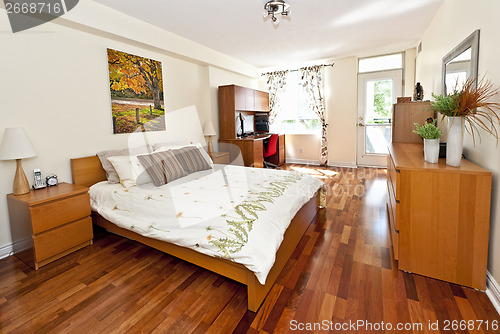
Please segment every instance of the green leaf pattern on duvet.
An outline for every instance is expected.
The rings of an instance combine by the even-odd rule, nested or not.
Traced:
[[[215,247],[217,252],[223,258],[233,260],[232,254],[239,252],[248,241],[250,231],[252,230],[254,222],[258,219],[258,213],[266,210],[264,203],[274,203],[275,199],[283,195],[286,189],[291,185],[303,178],[303,174],[295,173],[278,176],[278,179],[270,182],[264,188],[259,191],[250,192],[250,198],[235,206],[234,209],[227,214],[222,215],[227,224],[227,231],[222,231],[210,226],[205,229],[208,231],[212,231],[207,237],[208,242]]]

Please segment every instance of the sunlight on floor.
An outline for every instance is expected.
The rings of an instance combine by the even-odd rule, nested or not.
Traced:
[[[290,169],[310,175],[321,179],[326,179],[333,176],[340,174],[340,172],[335,171],[327,169],[324,169],[316,167],[316,168],[299,167],[291,166]]]
[[[366,205],[376,207],[384,207],[385,203],[385,197],[387,186],[387,181],[384,179],[378,179],[372,181],[371,185],[367,186],[366,201]]]

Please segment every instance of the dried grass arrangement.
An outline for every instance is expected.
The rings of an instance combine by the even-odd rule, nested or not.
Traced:
[[[500,103],[494,102],[489,102],[490,99],[500,92],[498,88],[494,89],[492,83],[483,76],[480,80],[478,77],[467,79],[463,86],[460,90],[455,89],[451,94],[432,95],[436,101],[431,103],[431,109],[445,116],[452,117],[462,117],[462,121],[465,121],[465,128],[472,135],[474,146],[476,134],[480,139],[479,129],[481,129],[495,138],[498,146],[499,134],[497,127],[500,123],[500,118],[497,112],[500,110]]]

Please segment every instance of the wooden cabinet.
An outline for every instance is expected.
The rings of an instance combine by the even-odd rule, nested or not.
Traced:
[[[209,154],[214,164],[229,164],[230,162],[230,157],[229,152],[213,152]]]
[[[234,95],[234,110],[242,111],[251,110],[253,109],[253,104],[254,104],[252,91],[249,89],[244,87],[236,86],[232,86],[232,89],[231,89],[230,88],[228,93],[231,95],[235,94]],[[235,92],[230,91],[232,90]]]
[[[220,139],[236,139],[236,116],[241,112],[244,114],[255,115],[255,112],[269,112],[269,94],[265,92],[243,87],[234,85],[228,85],[226,86],[219,86],[218,90],[219,106],[219,119]]]
[[[417,123],[421,125],[430,117],[434,117],[434,112],[430,110],[430,102],[409,102],[407,103],[397,103],[393,105],[392,132],[392,142],[399,142],[422,143],[421,137],[417,134],[413,133],[415,127],[413,123]]]
[[[225,86],[219,86],[218,90],[219,102],[219,124],[220,134],[219,143],[224,144],[224,150],[229,152],[230,161],[234,161],[241,152],[245,166],[254,167],[263,167],[263,141],[266,137],[264,133],[260,135],[242,138],[237,138],[236,132],[237,126],[236,116],[240,113],[247,115],[261,115],[269,112],[269,93],[260,91],[234,85],[229,85]],[[283,156],[282,160],[284,164],[284,136],[283,139]]]
[[[254,90],[255,98],[255,109],[256,111],[260,111],[269,112],[269,94],[266,92]]]
[[[7,195],[8,205],[11,224],[18,227],[22,227],[30,231],[32,235],[31,246],[28,250],[16,252],[16,256],[37,270],[42,266],[85,246],[92,244],[92,236],[93,238],[90,202],[88,188],[66,183],[62,183],[56,186],[40,190],[31,190],[28,194],[16,196],[12,194]]]
[[[393,143],[389,148],[387,179],[388,189],[387,204],[390,229],[395,259],[399,260],[399,269],[482,290],[486,288],[486,278],[489,232],[491,185],[491,172],[464,159],[460,167],[448,167],[444,159],[440,159],[438,164],[426,163],[423,158],[423,148],[422,144],[400,143]]]

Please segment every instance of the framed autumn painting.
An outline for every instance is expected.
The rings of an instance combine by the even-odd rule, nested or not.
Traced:
[[[113,133],[129,133],[139,131],[161,131],[165,129],[162,66],[160,61],[150,59],[107,48],[113,123]]]

